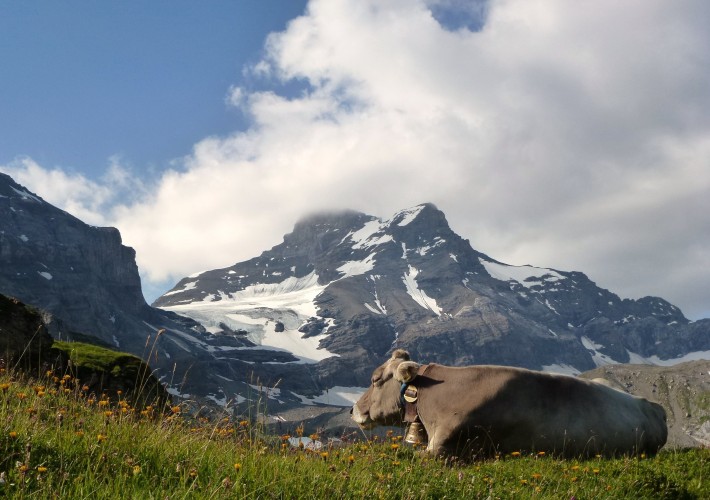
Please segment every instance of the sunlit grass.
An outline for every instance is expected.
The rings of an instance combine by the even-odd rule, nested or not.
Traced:
[[[123,394],[89,394],[84,385],[67,374],[48,373],[37,381],[0,369],[0,497],[21,498],[233,498],[444,498],[710,498],[710,450],[668,451],[654,458],[560,460],[541,453],[533,455],[514,453],[491,460],[465,465],[449,465],[424,456],[402,442],[402,437],[393,433],[381,438],[310,450],[306,446],[292,447],[289,438],[303,434],[303,428],[297,426],[283,435],[266,435],[249,415],[205,415],[181,405],[151,405],[135,408]],[[310,437],[327,442],[321,435]]]

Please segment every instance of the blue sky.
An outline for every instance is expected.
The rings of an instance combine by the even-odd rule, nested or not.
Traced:
[[[125,244],[135,248],[146,297],[151,300],[188,274],[233,265],[279,243],[300,217],[314,211],[351,208],[382,217],[423,202],[433,202],[445,212],[452,227],[476,248],[503,262],[583,271],[601,286],[627,298],[658,295],[679,306],[690,318],[710,317],[710,114],[710,33],[704,21],[710,17],[710,3],[703,0],[583,0],[577,3],[566,0],[326,0],[66,2],[0,0],[0,169],[45,199],[89,223],[119,227]]]
[[[3,76],[0,80],[0,163],[7,163],[19,154],[28,155],[41,164],[76,170],[96,179],[100,177],[112,156],[119,156],[137,169],[160,169],[172,159],[189,154],[193,144],[206,136],[223,134],[248,126],[239,110],[226,108],[224,99],[231,85],[241,80],[243,66],[258,61],[267,33],[285,28],[287,21],[303,12],[305,0],[188,1],[184,0],[128,1],[44,1],[22,2],[1,0],[0,5],[0,58]]]

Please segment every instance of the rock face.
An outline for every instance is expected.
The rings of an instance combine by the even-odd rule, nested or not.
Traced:
[[[43,366],[49,366],[54,358],[51,351],[53,340],[49,334],[47,327],[40,313],[36,308],[28,306],[13,298],[0,295],[0,368],[17,367],[36,375],[40,373]]]
[[[40,309],[46,330],[57,340],[85,340],[131,353],[147,360],[148,354],[152,355],[151,363],[166,382],[180,384],[186,392],[193,391],[191,382],[184,382],[186,373],[192,369],[202,374],[202,362],[213,362],[213,356],[205,354],[207,343],[200,340],[206,335],[204,328],[193,321],[149,306],[143,298],[134,250],[123,245],[117,229],[90,226],[46,202],[4,174],[0,174],[0,292]],[[171,336],[186,338],[196,344],[192,350],[175,342],[165,341]],[[210,383],[209,375],[189,379],[201,387]],[[162,328],[166,333],[159,338],[157,334]]]
[[[603,378],[609,381],[620,390],[660,403],[666,409],[669,432],[667,447],[710,447],[710,360],[699,360],[668,367],[620,364],[601,367],[579,375],[587,379]]]

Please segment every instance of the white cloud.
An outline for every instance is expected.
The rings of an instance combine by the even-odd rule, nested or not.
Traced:
[[[236,84],[226,98],[254,120],[248,132],[201,141],[181,168],[168,172],[140,203],[125,203],[105,217],[120,228],[126,242],[136,248],[141,269],[152,280],[175,279],[200,270],[231,265],[278,243],[300,215],[318,208],[351,208],[386,217],[399,209],[430,200],[444,210],[453,228],[490,256],[515,264],[533,264],[586,272],[593,280],[623,296],[661,295],[694,316],[710,313],[710,115],[710,33],[702,23],[710,13],[710,4],[702,1],[632,1],[502,0],[476,6],[488,19],[479,33],[445,25],[446,8],[462,9],[464,4],[455,0],[311,0],[306,13],[266,40],[266,57],[247,71],[249,78],[298,80],[308,89],[301,95],[288,97],[265,91],[250,92]],[[81,206],[105,206],[87,194],[78,198]]]

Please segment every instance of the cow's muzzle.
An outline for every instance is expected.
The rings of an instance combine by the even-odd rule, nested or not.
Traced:
[[[369,413],[362,413],[356,405],[354,405],[351,410],[351,417],[355,423],[357,423],[361,428],[368,429],[374,427],[375,425],[374,421],[370,418]]]

